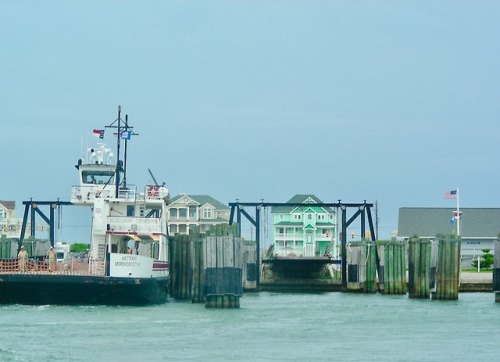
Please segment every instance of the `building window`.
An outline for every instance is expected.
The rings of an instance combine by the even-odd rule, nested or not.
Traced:
[[[312,220],[312,214],[308,214],[308,216],[307,214],[308,220]]]
[[[209,208],[205,208],[203,211],[203,217],[206,219],[211,219],[212,217],[212,210]]]
[[[189,217],[192,218],[196,218],[197,214],[197,207],[195,206],[189,206]]]
[[[299,214],[294,214],[294,220],[301,220],[301,215]]]
[[[187,216],[187,209],[185,208],[180,208],[179,211],[179,217],[184,218],[188,217]]]
[[[279,234],[283,234],[284,232],[284,228],[277,228],[277,233]]]
[[[177,209],[173,208],[171,209],[170,210],[170,217],[173,218],[177,218]]]
[[[170,227],[170,233],[173,234],[174,234],[178,232],[177,225],[175,224],[171,224]]]
[[[188,233],[187,232],[187,225],[185,224],[180,224],[179,227],[179,233],[184,234]]]

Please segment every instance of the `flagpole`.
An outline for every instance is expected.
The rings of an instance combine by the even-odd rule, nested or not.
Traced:
[[[457,236],[460,236],[460,217],[459,200],[459,189],[457,186],[456,191],[457,209]]]

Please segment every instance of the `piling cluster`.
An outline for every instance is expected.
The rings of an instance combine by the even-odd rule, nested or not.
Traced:
[[[495,302],[500,302],[500,234],[494,244],[494,254],[493,275],[493,290],[495,293]]]
[[[218,225],[205,234],[194,232],[189,235],[176,235],[170,239],[170,293],[173,298],[181,300],[191,299],[192,303],[205,303],[206,308],[240,308],[239,300],[242,294],[242,253],[241,249],[242,241],[236,234],[237,230],[236,226],[230,226]]]
[[[438,235],[435,239],[421,238],[414,236],[408,242],[395,240],[374,242],[370,240],[349,243],[346,249],[347,273],[347,285],[344,290],[348,292],[375,292],[377,287],[382,294],[408,294],[410,298],[427,299],[431,296],[433,300],[457,300],[460,284],[460,267],[461,243],[460,238],[455,235],[447,236]],[[496,294],[496,301],[500,300],[500,240],[495,246],[494,287]]]
[[[408,282],[409,296],[410,298],[423,299],[430,297],[430,273],[431,251],[431,243],[429,239],[421,239],[417,237],[413,237],[409,239],[408,246]]]
[[[437,260],[435,276],[435,287],[432,293],[432,300],[454,300],[458,299],[459,285],[460,261],[460,250],[461,243],[459,238],[452,236],[450,237],[438,236]]]

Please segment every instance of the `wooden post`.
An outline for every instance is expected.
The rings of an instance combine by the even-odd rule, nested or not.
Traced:
[[[361,262],[364,261],[364,249],[362,243],[358,242],[350,242],[347,247],[347,253],[346,257],[347,263],[347,286],[346,291],[361,291],[363,288],[363,283],[364,283],[362,270],[364,267]]]
[[[239,308],[240,304],[239,299],[242,293],[241,242],[241,238],[232,236],[232,229],[216,228],[216,232],[217,236],[207,236],[205,240],[205,267],[206,289],[206,299],[205,306],[208,308]]]
[[[182,300],[191,298],[192,280],[192,275],[193,271],[192,264],[192,241],[189,235],[183,235],[177,234],[172,238],[170,240],[170,287],[171,295],[173,298]]]
[[[416,237],[412,237],[409,241],[408,258],[408,275],[409,297],[412,298],[429,298],[430,294],[429,286],[430,284],[429,278],[430,260],[430,241]]]
[[[193,275],[192,298],[192,303],[200,303],[205,302],[205,293],[204,289],[205,285],[204,260],[203,247],[204,240],[202,235],[197,235],[194,239],[193,243],[194,245],[194,256]]]
[[[493,276],[493,290],[495,293],[495,302],[500,303],[500,235],[499,235],[494,243],[494,253]]]
[[[389,241],[387,242],[383,242],[384,276],[384,283],[383,294],[406,294],[406,246],[404,241]]]
[[[377,268],[376,261],[376,242],[369,240],[366,243],[366,273],[365,288],[365,292],[370,293],[375,293],[377,290],[377,282],[376,278],[377,274],[376,272]]]
[[[448,237],[440,236],[438,238],[438,264],[436,270],[436,287],[432,295],[432,300],[458,300],[460,263],[460,238],[455,236]]]
[[[347,262],[347,286],[346,291],[356,291],[371,293],[376,292],[377,283],[376,280],[376,268],[375,247],[375,243],[369,240],[368,241],[354,242],[349,243],[347,249],[347,254],[346,258]]]

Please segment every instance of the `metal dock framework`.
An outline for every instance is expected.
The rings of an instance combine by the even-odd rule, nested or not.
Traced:
[[[375,229],[371,211],[375,204],[364,201],[363,203],[345,203],[338,200],[338,202],[332,203],[315,203],[314,206],[321,207],[331,207],[341,211],[341,232],[340,236],[341,242],[341,266],[342,288],[347,289],[347,270],[346,266],[347,246],[347,228],[360,216],[360,232],[363,236],[367,230],[366,219],[368,222],[368,229],[370,232],[370,240],[376,241]],[[289,206],[290,207],[302,207],[307,205],[303,203],[285,203],[259,202],[238,202],[229,203],[231,210],[229,224],[232,225],[235,221],[235,216],[239,229],[239,235],[241,235],[241,219],[242,215],[256,228],[256,251],[257,255],[256,268],[256,283],[258,288],[260,283],[260,275],[259,273],[260,267],[261,211],[269,207]],[[250,207],[255,208],[255,219],[243,208]],[[354,213],[347,219],[347,209],[355,209]],[[378,253],[376,252],[377,248],[375,248],[376,256],[376,266],[380,265]]]

